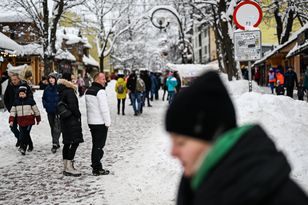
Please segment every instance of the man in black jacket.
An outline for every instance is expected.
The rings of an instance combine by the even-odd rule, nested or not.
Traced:
[[[298,84],[298,80],[296,72],[293,71],[292,67],[289,67],[287,72],[285,74],[284,78],[284,82],[287,92],[287,96],[291,97],[292,99],[293,97],[293,92],[295,84],[297,88]]]
[[[18,74],[14,73],[10,74],[10,79],[7,87],[4,94],[4,102],[6,109],[10,112],[11,109],[14,102],[18,97],[18,90],[20,86],[23,86],[27,87],[27,92],[29,97],[32,98],[33,98],[33,94],[31,89],[27,84],[27,82],[20,79]],[[20,133],[18,129],[17,122],[17,118],[15,118],[13,125],[14,126],[10,126],[10,128],[17,140],[16,147],[19,147],[20,143],[20,137],[21,137]],[[33,147],[32,141],[30,141],[29,146],[29,151],[32,151]]]
[[[172,155],[179,159],[184,169],[179,189],[177,203],[179,205],[273,205],[292,204],[301,205],[308,204],[308,198],[301,189],[290,177],[291,168],[282,152],[278,151],[273,142],[261,127],[256,125],[237,126],[235,111],[231,100],[221,80],[216,72],[209,71],[194,81],[190,87],[179,92],[169,107],[166,116],[166,130],[170,133],[172,141]]]

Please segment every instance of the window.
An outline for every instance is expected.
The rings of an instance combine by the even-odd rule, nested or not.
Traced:
[[[200,32],[199,37],[199,46],[202,47],[202,36]]]
[[[208,34],[208,30],[206,28],[204,31],[204,37],[207,38]]]
[[[202,63],[202,49],[199,49],[199,63]]]
[[[204,54],[206,54],[207,56],[208,52],[208,46],[206,46],[208,45],[204,46]]]

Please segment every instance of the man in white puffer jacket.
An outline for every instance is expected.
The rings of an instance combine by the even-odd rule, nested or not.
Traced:
[[[105,88],[106,81],[104,73],[97,73],[94,77],[94,81],[91,86],[87,90],[85,95],[87,112],[87,119],[89,127],[91,132],[92,138],[92,150],[91,159],[93,171],[92,170],[93,175],[97,176],[102,175],[108,175],[110,170],[103,169],[102,165],[101,160],[104,154],[103,148],[104,148],[107,136],[108,127],[111,125],[110,115]]]

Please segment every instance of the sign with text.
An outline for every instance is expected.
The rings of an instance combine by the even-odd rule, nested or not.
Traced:
[[[242,30],[246,30],[246,27],[259,27],[257,26],[261,23],[262,17],[262,10],[259,4],[254,1],[246,0],[244,1],[243,1],[237,5],[233,13],[234,23],[238,26],[236,27]]]
[[[262,55],[261,38],[261,31],[259,30],[251,30],[247,31],[238,31],[234,32],[234,39],[235,59],[237,61],[255,61],[261,59]]]

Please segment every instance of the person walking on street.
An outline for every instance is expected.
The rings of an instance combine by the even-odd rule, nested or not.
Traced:
[[[168,91],[169,100],[169,104],[171,104],[175,95],[176,91],[176,88],[178,84],[177,81],[178,80],[174,77],[172,72],[170,72],[166,82],[167,87]]]
[[[287,72],[285,74],[285,85],[287,92],[287,96],[291,97],[292,98],[293,98],[293,94],[294,86],[298,87],[298,80],[296,72],[293,71],[292,67],[289,67]]]
[[[276,78],[274,70],[271,68],[270,69],[268,75],[269,81],[268,79],[269,85],[271,89],[272,94],[274,94],[275,85],[276,81]]]
[[[19,126],[19,130],[21,134],[21,138],[19,151],[20,151],[22,155],[25,155],[28,146],[28,149],[29,152],[33,150],[33,144],[31,139],[30,132],[32,127],[35,123],[35,119],[37,123],[37,125],[40,123],[41,119],[40,113],[34,99],[27,96],[28,88],[25,86],[20,86],[18,89],[18,97],[13,104],[10,111],[10,115],[9,120],[10,126],[13,126],[14,124],[15,119],[17,119],[17,123]]]
[[[33,98],[33,94],[31,88],[28,86],[26,81],[20,79],[19,75],[15,73],[9,73],[9,77],[10,77],[8,84],[3,97],[4,99],[4,104],[9,113],[10,112],[14,102],[19,96],[18,90],[20,86],[25,86],[27,89],[27,97],[29,98]],[[13,125],[9,127],[17,140],[16,147],[19,147],[20,145],[21,136],[20,133],[19,128],[18,130],[17,118],[14,118]],[[29,143],[29,147],[30,151],[32,147],[33,150],[33,145],[31,140]]]
[[[251,124],[238,126],[236,120],[236,113],[230,97],[221,79],[216,71],[208,71],[197,79],[187,88],[177,94],[167,111],[165,121],[165,129],[169,132],[172,144],[171,154],[180,160],[184,171],[179,187],[177,205],[235,205],[239,204],[244,205],[272,205],[289,204],[304,205],[308,204],[308,197],[290,176],[291,168],[284,154],[276,148],[272,140],[260,126]]]
[[[104,148],[106,142],[108,129],[111,125],[111,121],[109,107],[107,101],[107,97],[105,89],[104,90],[106,81],[104,73],[97,73],[94,77],[94,81],[89,89],[88,87],[85,95],[86,103],[87,117],[88,125],[90,129],[92,137],[92,146],[91,161],[92,173],[94,176],[105,175],[109,175],[109,170],[103,168],[101,161],[104,154],[103,148]]]
[[[118,116],[120,113],[121,101],[122,103],[122,115],[125,115],[125,104],[127,93],[127,87],[126,83],[124,79],[124,74],[118,74],[118,77],[117,82],[115,86],[115,90],[117,94],[117,112]]]
[[[84,142],[83,138],[81,120],[81,114],[79,108],[78,99],[76,95],[77,93],[77,86],[72,82],[71,73],[63,73],[62,79],[59,79],[58,82],[59,102],[57,107],[59,116],[60,114],[61,129],[64,147],[63,145],[63,159],[64,169],[63,174],[66,176],[72,176],[77,177],[82,175],[74,166],[74,160],[77,149],[80,143]]]
[[[51,149],[52,153],[56,153],[57,149],[61,148],[60,147],[59,139],[61,134],[61,130],[60,119],[59,115],[57,113],[57,105],[59,101],[59,98],[57,86],[57,80],[58,76],[57,73],[50,73],[48,76],[48,81],[49,83],[45,90],[44,90],[42,98],[43,106],[47,112],[48,120],[50,126],[52,139],[52,147]]]

